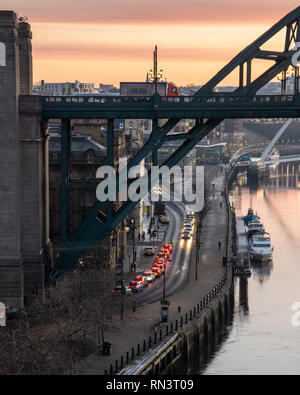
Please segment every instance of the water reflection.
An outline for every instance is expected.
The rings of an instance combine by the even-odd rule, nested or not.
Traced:
[[[232,323],[227,327],[227,336],[218,347],[207,365],[197,374],[299,374],[300,358],[300,350],[299,346],[300,330],[291,325],[291,305],[300,300],[299,280],[300,276],[300,167],[299,163],[284,163],[271,167],[269,179],[253,183],[247,179],[246,173],[239,174],[231,192],[231,201],[235,206],[237,215],[244,215],[251,206],[258,212],[267,231],[271,236],[272,244],[274,248],[273,261],[263,265],[252,264],[252,278],[240,277],[235,279],[235,306]]]
[[[258,265],[252,262],[252,275],[255,280],[260,281],[258,282],[262,285],[267,279],[268,281],[270,277],[273,269],[273,261],[266,263],[263,265]]]
[[[248,294],[248,277],[244,276],[240,275],[242,276],[239,276],[239,302],[240,310],[246,317],[249,313],[249,309]]]

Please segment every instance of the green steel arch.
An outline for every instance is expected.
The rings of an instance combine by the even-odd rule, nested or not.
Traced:
[[[201,112],[197,106],[194,114],[196,122],[194,127],[187,133],[180,135],[180,139],[184,140],[181,146],[167,159],[163,165],[171,167],[175,165],[202,139],[221,122],[227,117],[230,106],[224,107],[224,111],[217,112],[217,106],[213,107],[208,99],[218,100],[218,95],[214,93],[214,89],[233,71],[238,70],[237,89],[229,95],[237,99],[235,105],[240,108],[239,117],[245,116],[250,117],[256,114],[243,106],[245,101],[253,103],[256,92],[280,73],[285,73],[290,66],[292,57],[296,53],[293,49],[295,43],[300,41],[300,31],[299,27],[300,13],[300,7],[297,7],[241,52],[195,94],[195,100],[190,100],[179,110],[169,111],[172,115],[162,127],[158,127],[158,121],[160,105],[157,105],[158,97],[152,97],[148,103],[141,105],[136,100],[136,108],[132,101],[126,110],[129,118],[138,118],[146,115],[153,118],[153,129],[149,140],[128,164],[128,171],[134,166],[139,164],[149,153],[158,150],[166,141],[178,138],[170,133],[173,127],[182,119],[190,117],[191,109],[198,97],[204,97],[204,106],[210,106],[213,116],[207,118],[200,115],[207,113]],[[62,245],[58,259],[48,279],[49,283],[54,283],[63,272],[73,269],[77,265],[78,260],[94,248],[120,224],[137,203],[129,201],[123,204],[118,210],[114,211],[111,204],[97,201],[87,216],[75,232],[68,237],[66,228],[67,214],[67,190],[72,187],[68,180],[70,141],[70,118],[90,117],[95,109],[94,103],[86,103],[82,106],[70,103],[64,105],[45,99],[42,105],[45,118],[62,118]],[[113,120],[118,118],[120,110],[125,107],[124,103],[109,107],[109,111],[105,112],[99,103],[99,113],[107,114],[108,122],[108,164],[112,164],[113,154]],[[299,116],[300,105],[296,95],[290,102],[277,103],[276,111],[291,117]],[[285,30],[285,37],[282,43],[282,51],[276,51],[261,49],[266,44],[278,33]],[[269,67],[254,80],[252,67],[254,59],[263,59],[271,63]],[[263,110],[264,117],[274,117],[274,112],[267,108]],[[299,83],[299,71],[296,67],[296,83]],[[108,205],[108,214],[103,214],[104,205]]]

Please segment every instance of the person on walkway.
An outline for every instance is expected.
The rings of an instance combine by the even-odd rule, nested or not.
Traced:
[[[222,209],[223,205],[222,201],[220,204],[220,208]]]
[[[219,250],[221,250],[221,244],[222,246],[221,241],[218,242]]]

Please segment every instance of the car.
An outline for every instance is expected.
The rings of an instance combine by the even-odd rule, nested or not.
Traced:
[[[154,248],[150,247],[146,247],[144,250],[144,255],[147,256],[154,256],[155,252]]]
[[[148,283],[150,283],[154,281],[155,281],[156,276],[155,275],[155,274],[149,271],[145,272],[144,271],[143,275],[146,279],[147,278]]]
[[[194,214],[194,211],[190,210],[187,210],[186,215],[189,215],[194,216],[195,212]]]
[[[143,283],[144,287],[148,285],[149,282],[147,276],[144,276],[143,274],[142,278],[144,285]]]
[[[161,271],[162,274],[165,270],[165,269],[164,265],[156,263],[155,266],[156,267],[160,269]]]
[[[6,319],[9,320],[19,319],[25,317],[26,313],[25,313],[21,310],[17,308],[13,307],[6,307],[5,310],[6,315]]]
[[[182,235],[182,239],[186,240],[190,240],[191,238],[191,233],[189,232],[183,232]]]
[[[170,220],[169,216],[165,215],[161,215],[163,216],[160,216],[159,221],[162,223],[169,223],[170,221]]]
[[[135,281],[139,283],[144,286],[146,286],[148,284],[147,280],[144,280],[143,276],[137,276],[134,278],[134,282]]]
[[[159,277],[161,275],[161,271],[160,268],[159,268],[155,266],[154,266],[149,270],[152,272],[157,276],[155,277]]]
[[[188,230],[192,231],[193,227],[193,226],[189,224],[185,224],[187,225],[184,225],[184,229],[187,230]]]
[[[112,291],[113,296],[114,295],[118,295],[122,294],[122,289],[121,285],[117,285],[117,287],[116,285]],[[127,286],[124,287],[125,291],[125,294],[131,295],[132,294],[132,290]]]
[[[142,292],[143,290],[143,285],[139,283],[136,281],[131,281],[128,286],[132,291],[133,292]]]
[[[185,218],[185,221],[189,221],[194,222],[195,221],[194,217],[193,217],[189,215],[188,214]]]

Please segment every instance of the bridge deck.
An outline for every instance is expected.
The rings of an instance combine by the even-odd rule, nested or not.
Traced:
[[[92,119],[106,119],[110,118],[119,119],[150,119],[157,118],[161,119],[180,118],[186,119],[207,118],[213,119],[234,118],[295,118],[300,116],[300,95],[268,95],[250,96],[222,95],[217,94],[208,96],[194,96],[164,97],[156,95],[149,97],[120,97],[88,96],[46,96],[41,98],[42,102],[42,110],[45,118]]]

